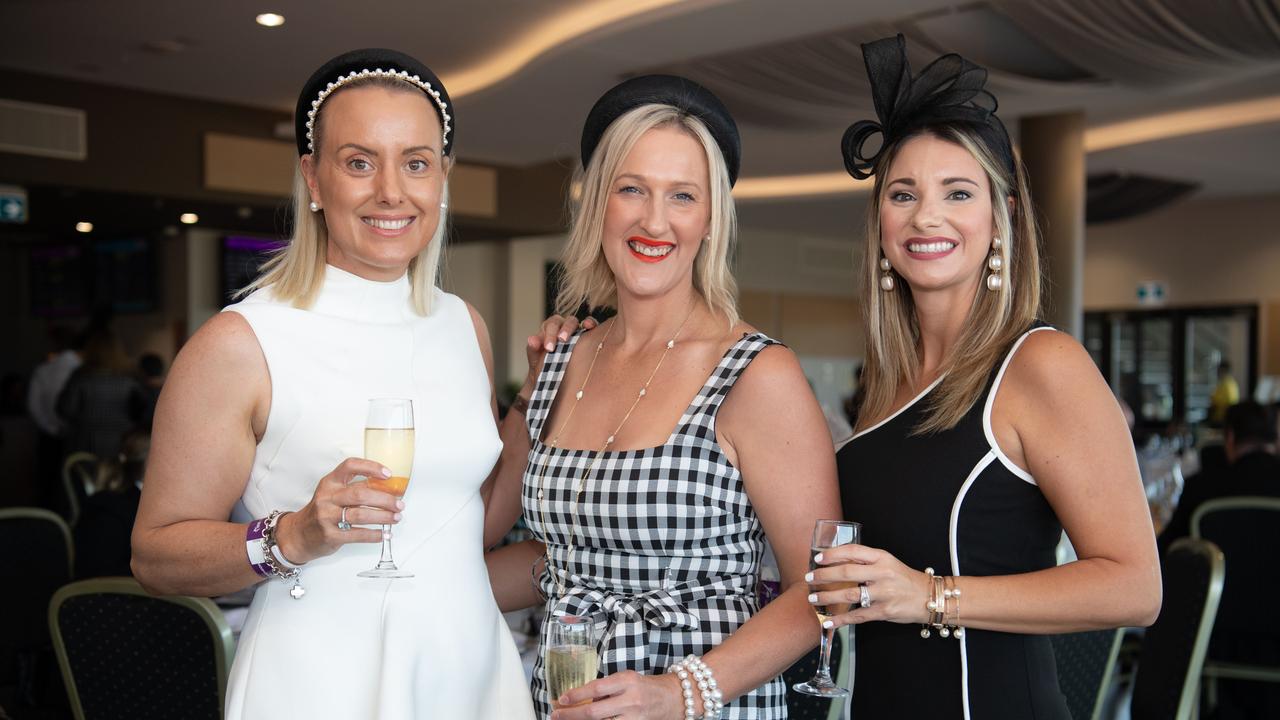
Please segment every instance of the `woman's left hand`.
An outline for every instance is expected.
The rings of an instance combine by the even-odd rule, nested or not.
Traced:
[[[631,671],[623,671],[591,682],[565,693],[557,704],[562,706],[551,715],[551,720],[602,720],[608,718],[618,718],[628,720],[667,720],[684,716],[684,702],[680,684],[676,674],[644,675]],[[590,704],[570,707],[590,699]]]
[[[929,617],[926,605],[933,590],[928,574],[909,567],[884,550],[856,544],[821,550],[819,568],[805,576],[811,590],[810,603],[816,605],[850,606],[850,611],[830,618],[835,628],[878,620],[900,623],[925,623]],[[872,604],[864,608],[860,606],[861,592],[858,584],[865,584]],[[845,584],[837,588],[830,588],[834,584]]]

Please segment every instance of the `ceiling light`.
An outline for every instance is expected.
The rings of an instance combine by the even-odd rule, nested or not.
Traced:
[[[75,224],[75,228],[77,232],[88,233],[92,231],[94,226],[91,222],[82,221]]]
[[[1124,146],[1187,135],[1280,121],[1280,96],[1268,97],[1165,113],[1088,128],[1085,133],[1085,148],[1088,153]]]
[[[199,220],[198,214],[193,213],[183,213],[179,219],[181,223],[190,225],[191,224],[196,224]]]
[[[442,79],[454,100],[494,85],[513,76],[536,58],[571,41],[613,24],[622,22],[646,13],[677,5],[681,0],[596,0],[557,14],[534,26],[510,44],[469,67],[447,75]]]
[[[255,20],[260,25],[266,27],[277,27],[283,25],[285,21],[284,16],[274,13],[264,13],[256,16]]]
[[[733,191],[733,196],[738,200],[750,200],[772,198],[781,198],[849,193],[869,190],[873,184],[871,180],[857,181],[845,172],[831,172],[805,175],[769,176],[739,179]]]

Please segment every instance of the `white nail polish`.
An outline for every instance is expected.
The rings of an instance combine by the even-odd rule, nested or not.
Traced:
[[[806,574],[804,578],[806,582],[812,582],[813,580],[813,574],[814,573],[810,572]]]
[[[831,629],[834,625],[833,621],[829,620],[823,622],[822,627],[825,629]]]
[[[817,601],[817,597],[816,593],[814,594],[809,594],[807,599],[809,603],[816,603]]]

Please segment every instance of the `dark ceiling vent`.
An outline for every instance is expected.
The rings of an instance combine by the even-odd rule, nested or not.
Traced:
[[[1092,224],[1128,219],[1150,212],[1170,204],[1197,190],[1200,184],[1180,181],[1114,172],[1088,175],[1086,194],[1086,222]]]

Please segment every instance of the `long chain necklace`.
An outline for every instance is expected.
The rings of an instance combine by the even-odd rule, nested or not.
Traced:
[[[578,486],[571,505],[570,516],[572,520],[566,557],[571,556],[575,550],[574,544],[578,533],[578,508],[589,475],[602,454],[613,444],[617,435],[625,425],[642,399],[647,395],[647,391],[669,352],[673,349],[680,334],[693,313],[694,305],[689,311],[671,339],[667,343],[657,363],[624,416],[590,460],[579,479]],[[614,328],[618,323],[615,318],[597,346],[584,378],[574,397],[574,401],[562,425],[549,444],[549,448],[558,449],[560,439],[568,428],[578,405],[585,395],[585,390],[599,355]],[[540,520],[545,534],[548,527],[546,519],[546,504],[543,484],[547,466],[551,463],[545,462],[539,472],[537,486]],[[556,572],[552,558],[551,546],[548,541],[545,550],[547,568],[555,582],[558,597],[565,596],[565,585],[561,574]]]

